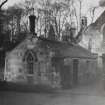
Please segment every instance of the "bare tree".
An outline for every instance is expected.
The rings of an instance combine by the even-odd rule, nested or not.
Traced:
[[[2,6],[9,0],[7,0],[3,1],[0,5],[0,10],[2,7]]]
[[[83,30],[81,26],[80,27],[81,23],[80,24],[81,20],[82,12],[81,14],[82,8],[82,0],[68,0],[51,2],[51,0],[41,0],[37,1],[33,0],[25,0],[25,1],[22,5],[22,6],[24,9],[25,10],[24,15],[22,18],[25,17],[27,18],[27,21],[24,21],[23,19],[24,26],[25,26],[27,30],[28,28],[28,23],[27,25],[28,21],[28,18],[27,17],[31,14],[33,7],[34,9],[34,14],[37,15],[36,26],[36,30],[38,34],[39,32],[41,36],[44,32],[45,37],[47,37],[47,34],[49,29],[49,25],[52,24],[53,24],[54,29],[56,32],[56,38],[59,40],[62,34],[62,32],[64,28],[65,23],[67,22],[71,25],[72,25],[72,21],[73,21],[72,17],[76,18],[75,19],[75,22],[76,26],[77,34],[76,34],[77,36],[75,40],[78,39],[79,39],[77,42],[79,42],[80,39],[81,33],[82,35]],[[96,8],[93,8],[91,11],[92,22],[94,19],[94,13]],[[77,11],[77,4],[79,8]],[[78,12],[79,10],[79,14]],[[19,24],[18,25],[19,27]]]
[[[95,10],[99,7],[91,7],[89,10],[91,19],[91,23],[93,23],[95,15]]]

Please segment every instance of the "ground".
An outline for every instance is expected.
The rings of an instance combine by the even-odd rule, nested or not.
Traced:
[[[68,90],[60,90],[54,93],[35,93],[31,92],[30,94],[30,92],[24,93],[26,92],[21,93],[23,92],[9,92],[3,91],[5,92],[0,92],[0,105],[105,105],[105,92],[104,88],[103,83],[104,82],[100,81],[93,84],[90,84],[82,86],[78,86],[78,87]]]

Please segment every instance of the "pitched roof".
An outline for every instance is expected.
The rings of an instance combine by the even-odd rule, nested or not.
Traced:
[[[105,11],[104,11],[95,22],[94,24],[96,25],[97,29],[100,29],[101,27],[105,22]]]
[[[38,38],[37,42],[37,46],[45,49],[48,49],[55,52],[55,57],[59,57],[62,58],[66,57],[77,58],[86,58],[93,59],[97,57],[92,53],[84,48],[78,45],[74,45],[68,42],[63,42],[52,40],[51,40],[44,38],[36,37]],[[25,40],[19,44],[14,50],[13,48],[13,51],[18,48],[23,49],[24,45],[26,46],[26,40]]]
[[[93,59],[97,58],[96,54],[91,53],[91,52],[84,48],[78,45],[74,45],[70,43],[57,41],[54,41],[46,39],[41,39],[40,45],[43,47],[46,47],[47,45],[48,48],[53,50],[56,51],[56,57],[64,57],[79,58],[86,58]]]
[[[61,55],[63,55],[67,57],[67,56],[73,58],[84,58],[93,59],[97,58],[97,55],[92,53],[89,51],[78,45],[77,46],[73,46],[69,47],[66,51],[62,50]]]
[[[101,27],[105,22],[105,10],[97,19],[94,23],[92,23],[87,27],[86,31],[91,29],[92,30],[99,30],[100,32]]]

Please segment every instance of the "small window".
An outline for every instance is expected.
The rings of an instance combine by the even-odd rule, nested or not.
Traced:
[[[86,63],[87,65],[91,62],[87,60]]]
[[[88,60],[86,61],[86,65],[88,68],[91,62]]]
[[[32,54],[30,52],[27,57],[27,71],[29,74],[33,74],[33,64],[34,60]]]
[[[29,74],[33,74],[34,72],[34,63],[38,61],[36,52],[35,52],[31,50],[32,51],[28,51],[26,52],[24,57],[23,60],[26,64],[27,71],[25,71]]]
[[[33,70],[33,63],[31,62],[32,63],[28,63],[27,68],[28,75],[29,74],[33,74],[34,73]]]
[[[22,73],[22,69],[20,67],[19,69],[19,73]]]
[[[43,55],[45,53],[41,52],[40,51],[40,55]]]
[[[33,58],[32,54],[29,53],[27,57],[27,61],[28,63],[33,62]]]

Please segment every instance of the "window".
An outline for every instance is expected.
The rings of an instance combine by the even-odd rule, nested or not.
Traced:
[[[32,55],[33,54],[29,53],[26,60],[27,60],[27,73],[29,74],[33,74],[34,73],[33,70],[33,64],[34,60]]]
[[[26,50],[24,57],[23,58],[23,62],[25,62],[27,70],[25,71],[29,74],[33,74],[34,72],[34,63],[38,63],[36,62],[38,61],[36,52],[35,52],[32,50],[28,50],[27,52]]]
[[[87,68],[89,66],[90,62],[88,59],[86,62]]]

